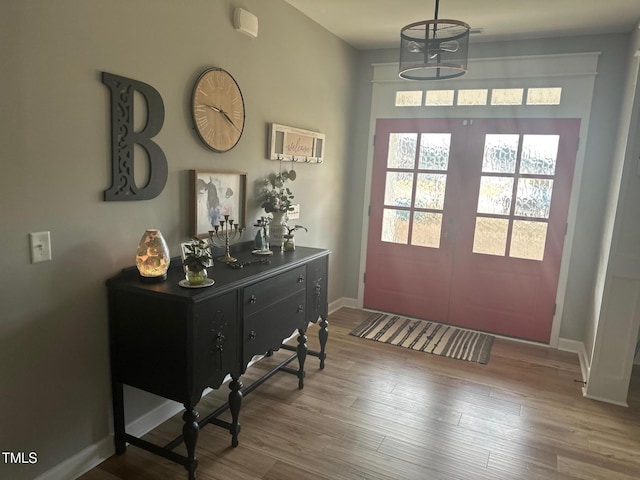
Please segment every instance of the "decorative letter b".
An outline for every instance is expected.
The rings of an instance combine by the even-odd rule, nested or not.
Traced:
[[[109,87],[111,94],[111,134],[112,156],[112,186],[104,194],[104,201],[124,201],[153,199],[161,193],[167,181],[168,169],[166,157],[162,149],[151,139],[161,130],[164,120],[164,104],[158,91],[149,85],[139,81],[102,72],[102,82]],[[147,151],[149,164],[148,181],[143,187],[138,187],[135,182],[134,173],[134,152],[133,148],[136,143]],[[134,107],[133,98],[134,91],[138,91],[145,98],[147,106],[147,125],[138,133],[133,130]]]

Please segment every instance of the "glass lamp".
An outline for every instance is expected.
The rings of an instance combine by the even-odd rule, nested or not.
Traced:
[[[164,281],[167,277],[167,273],[170,263],[170,254],[167,244],[160,231],[156,229],[147,229],[141,239],[137,249],[136,258],[136,266],[142,279],[149,282]]]

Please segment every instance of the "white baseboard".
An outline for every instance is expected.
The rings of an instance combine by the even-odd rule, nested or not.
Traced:
[[[137,437],[142,437],[161,424],[185,409],[181,404],[170,400],[167,400],[157,407],[126,425],[125,430],[127,433]],[[207,392],[202,395],[206,395]]]
[[[75,479],[87,472],[115,454],[114,436],[110,435],[85,449],[37,477],[36,480],[62,480]],[[176,402],[167,400],[151,411],[126,425],[125,431],[140,438],[184,409],[183,406]],[[202,394],[205,395],[212,390],[208,389]]]
[[[35,480],[67,480],[77,478],[93,468],[114,454],[115,450],[113,436],[109,436],[94,444],[86,448],[44,473],[38,476]]]
[[[357,303],[357,299],[346,297],[342,297],[334,301],[329,304],[329,314],[334,312],[343,307],[350,308],[358,308]]]
[[[592,395],[588,395],[586,392],[586,389],[583,388],[583,397],[602,402],[611,404],[628,408],[629,406],[627,402],[623,402],[617,401],[607,398],[600,397]]]
[[[558,349],[564,351],[575,353],[578,355],[580,366],[582,378],[582,382],[587,382],[588,378],[589,378],[590,366],[586,352],[586,349],[584,343],[579,341],[568,339],[559,338],[558,343]]]

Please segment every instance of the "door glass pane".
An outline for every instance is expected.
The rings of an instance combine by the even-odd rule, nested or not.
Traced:
[[[441,210],[443,209],[446,184],[447,175],[443,174],[418,174],[418,178],[416,190],[415,207],[420,208],[436,209]]]
[[[559,141],[559,135],[524,135],[523,140],[522,160],[521,162],[520,173],[542,175],[554,175],[556,166]]]
[[[423,133],[421,136],[419,164],[419,169],[438,170],[447,170],[449,157],[451,133]]]
[[[548,219],[549,215],[553,186],[553,180],[532,178],[518,179],[518,185],[516,199],[515,215],[520,216],[543,218]]]
[[[382,232],[381,239],[383,242],[387,242],[407,244],[408,238],[409,211],[384,208],[383,213]]]
[[[389,148],[387,162],[387,168],[396,168],[413,169],[415,164],[416,151],[417,145],[417,133],[391,133],[389,139]]]
[[[424,212],[414,212],[413,222],[411,244],[417,246],[440,248],[440,242],[442,218],[442,214],[438,213]]]
[[[482,176],[480,187],[477,212],[481,213],[509,215],[510,211],[513,191],[513,178],[507,177],[494,177]]]
[[[546,240],[547,226],[547,222],[538,222],[514,220],[512,232],[510,251],[510,256],[513,257],[542,261],[544,256],[544,252]]]
[[[484,150],[482,171],[490,173],[514,173],[515,171],[519,139],[519,135],[515,134],[487,134],[485,137],[485,145]]]
[[[387,172],[386,176],[385,189],[384,204],[390,206],[395,206],[410,207],[411,205],[413,182],[413,173],[405,172]]]
[[[500,256],[504,256],[506,251],[506,245],[508,229],[508,220],[491,218],[477,217],[474,235],[473,249],[473,253],[480,253]]]

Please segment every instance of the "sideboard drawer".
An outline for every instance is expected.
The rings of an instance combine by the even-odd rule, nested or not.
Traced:
[[[244,288],[243,292],[244,310],[244,318],[279,301],[295,292],[306,288],[306,266],[300,266],[290,271],[269,279],[258,282],[248,287]]]
[[[301,290],[275,303],[274,303],[253,315],[247,316],[244,321],[244,338],[243,367],[245,368],[253,356],[263,354],[269,350],[277,350],[285,338],[292,334],[295,330],[306,326],[305,317],[305,290]]]

